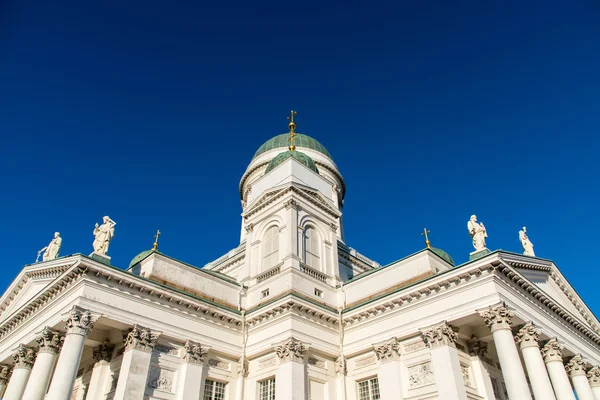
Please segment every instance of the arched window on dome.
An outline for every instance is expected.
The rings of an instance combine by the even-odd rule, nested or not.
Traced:
[[[279,263],[279,229],[277,226],[273,226],[268,228],[265,234],[262,244],[263,248],[262,247],[263,262],[262,269],[265,270],[270,268],[274,266]]]
[[[304,260],[305,264],[316,269],[320,269],[320,243],[318,234],[316,230],[311,227],[307,227],[304,231],[303,239],[304,249]]]

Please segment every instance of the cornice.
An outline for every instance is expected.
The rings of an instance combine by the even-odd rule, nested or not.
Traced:
[[[264,323],[276,317],[286,314],[295,314],[313,321],[319,324],[334,327],[340,324],[338,317],[334,312],[326,310],[318,306],[309,303],[294,293],[287,293],[278,300],[283,300],[278,304],[274,304],[260,309],[255,312],[249,311],[247,318],[247,323],[250,328]]]
[[[240,199],[243,200],[243,189],[245,182],[250,175],[257,170],[268,165],[270,161],[267,161],[260,163],[255,166],[249,170],[246,171],[242,177],[239,186],[239,191]]]

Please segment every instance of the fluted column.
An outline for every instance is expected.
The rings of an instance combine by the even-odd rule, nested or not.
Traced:
[[[72,391],[84,346],[85,339],[92,328],[99,315],[94,315],[88,310],[83,309],[74,305],[65,318],[66,322],[65,326],[66,332],[63,346],[57,361],[54,375],[52,379],[48,393],[45,398],[47,400],[69,400]]]
[[[280,365],[276,373],[276,398],[290,400],[305,400],[307,397],[307,387],[305,356],[308,349],[308,344],[302,342],[292,337],[282,342],[274,345],[275,352],[280,361]]]
[[[574,387],[579,400],[595,400],[594,396],[587,378],[586,369],[586,363],[581,354],[577,354],[569,360],[565,367],[567,372],[571,378]]]
[[[117,385],[114,396],[114,400],[143,400],[146,387],[152,352],[159,336],[161,332],[153,331],[147,328],[135,324],[133,328],[128,334],[125,339],[125,350],[123,357]]]
[[[600,400],[600,366],[594,366],[588,371],[587,375],[590,385],[592,391],[595,397],[595,400]]]
[[[29,400],[42,400],[46,394],[57,355],[60,351],[63,344],[64,338],[60,333],[45,327],[44,330],[37,335],[36,340],[38,347],[38,353],[30,375],[29,382],[25,391],[23,398]]]
[[[21,400],[27,384],[36,355],[34,349],[21,345],[20,344],[13,354],[14,366],[12,374],[4,395],[3,400]]]
[[[558,342],[556,338],[552,338],[544,345],[541,351],[556,396],[557,400],[575,400],[575,396],[562,360],[562,352],[563,346]]]
[[[467,400],[466,388],[456,347],[457,334],[455,329],[444,321],[439,324],[421,330],[423,335],[424,340],[431,350],[431,361],[438,392],[438,398],[441,400]]]
[[[9,380],[12,373],[12,369],[10,366],[6,365],[0,365],[0,399],[2,399],[6,390],[7,385]]]
[[[204,385],[206,377],[206,369],[204,365],[204,359],[208,352],[208,347],[189,340],[185,343],[183,357],[184,363],[180,370],[179,388],[176,400],[199,399],[204,391]]]
[[[487,310],[480,312],[486,324],[491,330],[508,393],[510,399],[531,400],[531,396],[529,388],[510,326],[514,317],[514,313],[508,309],[504,303],[499,304],[501,305],[491,307]]]
[[[100,400],[105,398],[105,391],[108,384],[108,380],[110,376],[110,362],[112,358],[112,354],[114,349],[114,346],[108,342],[104,342],[104,343],[94,348],[93,349],[93,358],[95,362],[87,391],[87,396],[85,400]]]
[[[531,384],[534,395],[536,399],[554,400],[556,399],[541,353],[538,342],[541,330],[534,326],[532,322],[528,322],[520,329],[515,337],[515,341],[520,347]]]
[[[381,365],[379,372],[379,386],[382,399],[401,397],[403,393],[401,372],[401,368],[399,360],[400,356],[400,343],[398,339],[394,337],[386,341],[373,345],[375,353]]]

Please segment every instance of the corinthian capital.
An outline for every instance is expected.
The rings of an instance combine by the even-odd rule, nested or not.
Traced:
[[[136,324],[127,335],[125,339],[125,351],[128,351],[134,349],[143,351],[148,352],[152,352],[159,336],[161,332],[153,332],[148,328],[140,326]]]
[[[480,341],[477,337],[473,335],[470,340],[467,341],[468,351],[469,349],[469,353],[471,356],[484,357],[488,350],[488,343]]]
[[[426,343],[430,348],[434,348],[445,345],[455,347],[455,345],[457,338],[456,328],[449,325],[444,320],[443,322],[428,328],[422,330],[422,334]]]
[[[397,360],[400,355],[400,343],[396,336],[386,341],[373,345],[374,350],[379,361]]]
[[[204,357],[207,355],[209,348],[205,346],[204,347],[199,343],[188,340],[184,346],[184,360],[188,363],[198,365],[203,365]]]
[[[534,326],[532,322],[527,322],[518,332],[515,336],[515,341],[520,347],[522,349],[530,347],[539,347],[538,344],[539,335],[541,334],[541,330],[535,326]]]
[[[93,358],[96,363],[101,362],[110,362],[112,358],[112,354],[114,346],[107,341],[106,341],[98,346],[93,348]]]
[[[500,305],[491,307],[488,309],[480,312],[480,314],[486,324],[491,330],[493,332],[499,329],[510,329],[514,315],[514,313],[507,308],[505,303],[501,303]]]
[[[87,336],[89,332],[93,327],[94,324],[100,316],[98,315],[93,315],[90,311],[77,306],[73,306],[69,312],[65,319],[66,325],[65,323],[66,334],[77,334]]]
[[[36,341],[38,345],[38,353],[47,353],[58,354],[61,348],[64,341],[64,336],[58,332],[52,330],[47,327],[45,327],[43,331],[39,333],[36,337]]]
[[[567,364],[566,362],[565,368],[568,374],[572,377],[581,375],[586,376],[586,363],[581,354],[577,354],[571,358]]]
[[[31,369],[36,357],[36,353],[34,349],[22,345],[18,345],[20,346],[15,350],[13,354],[14,368],[22,368]]]
[[[589,380],[591,388],[592,387],[600,387],[600,366],[594,366],[588,371],[587,376]]]
[[[0,384],[7,385],[12,373],[12,369],[10,366],[6,365],[0,365]]]
[[[560,344],[556,338],[552,338],[545,344],[541,350],[542,355],[546,363],[554,361],[558,361],[562,362],[562,350],[564,346]]]
[[[300,362],[304,362],[304,357],[308,349],[308,345],[292,337],[280,343],[275,345],[275,351],[278,357],[282,362],[293,361]]]

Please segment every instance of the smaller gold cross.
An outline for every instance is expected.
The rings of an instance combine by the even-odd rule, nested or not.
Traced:
[[[290,136],[288,139],[289,144],[290,143],[289,148],[290,152],[295,150],[294,140],[297,135],[295,132],[296,124],[294,121],[294,117],[297,113],[296,111],[292,110],[291,110],[290,114],[287,118],[290,122],[288,125],[290,132],[289,131]]]
[[[161,231],[159,230],[157,230],[157,232],[155,236],[155,241],[153,246],[153,250],[157,250],[158,248],[158,243],[160,234],[161,236]]]
[[[429,250],[431,248],[429,239],[428,238],[428,234],[431,232],[425,228],[424,227],[423,234],[422,232],[421,236],[424,236],[426,240],[426,246]]]

